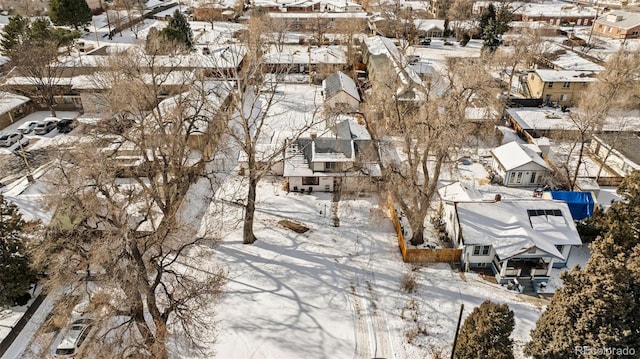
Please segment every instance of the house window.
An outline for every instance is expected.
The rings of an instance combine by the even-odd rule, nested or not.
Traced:
[[[325,170],[335,170],[336,168],[336,163],[334,162],[325,162]]]
[[[563,84],[563,88],[569,88],[570,86],[570,82],[564,82]]]
[[[516,183],[521,184],[519,183],[523,183],[522,182],[523,173],[522,172],[518,172],[517,174]]]
[[[302,180],[302,184],[305,185],[318,185],[319,183],[319,177],[303,177]]]
[[[553,88],[553,84],[555,84],[553,82],[549,82],[548,84],[548,88]]]
[[[532,172],[531,175],[530,179],[530,183],[532,184],[536,183],[536,178],[537,172]]]
[[[638,31],[633,31],[631,34],[632,37],[637,37],[639,33]]]
[[[490,246],[474,246],[474,248],[473,255],[476,256],[482,255],[484,256],[488,255],[490,250]]]
[[[562,94],[559,99],[561,101],[567,101],[568,99],[568,95],[566,94]]]
[[[603,29],[603,25],[601,24],[599,24],[598,27],[599,30],[602,30]]]

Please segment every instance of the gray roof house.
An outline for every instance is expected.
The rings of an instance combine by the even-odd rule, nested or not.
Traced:
[[[361,101],[355,81],[350,77],[340,71],[338,71],[326,78],[322,83],[323,88],[324,106],[331,110],[344,110],[344,112],[354,112],[358,111],[360,102]]]

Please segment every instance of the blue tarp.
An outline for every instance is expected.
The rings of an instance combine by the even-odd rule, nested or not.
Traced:
[[[554,200],[561,200],[567,203],[573,218],[576,221],[591,217],[594,209],[594,201],[591,192],[567,191],[550,191],[551,195]]]

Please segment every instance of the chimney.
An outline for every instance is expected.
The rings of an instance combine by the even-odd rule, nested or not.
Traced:
[[[494,201],[497,202],[501,201],[501,194],[496,194],[494,198]]]

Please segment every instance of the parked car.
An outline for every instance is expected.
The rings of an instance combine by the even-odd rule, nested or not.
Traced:
[[[50,117],[48,117],[37,125],[34,130],[35,134],[39,135],[43,135],[48,133],[55,128],[56,128],[58,121],[58,119]]]
[[[72,357],[78,351],[88,335],[93,325],[93,321],[88,318],[81,318],[73,322],[67,330],[61,341],[55,351],[56,357],[61,358]]]
[[[8,133],[10,134],[5,134],[0,136],[0,146],[8,147],[13,145],[22,139],[23,135],[18,133]]]
[[[73,119],[69,118],[62,118],[57,124],[57,128],[60,133],[66,133],[64,134],[71,132],[77,125],[77,121]]]
[[[22,134],[27,134],[31,132],[38,124],[38,122],[36,121],[29,121],[25,123],[18,127],[17,131]]]
[[[419,41],[419,45],[426,46],[430,45],[431,43],[431,38],[420,38]]]

